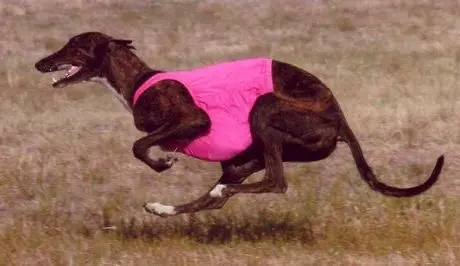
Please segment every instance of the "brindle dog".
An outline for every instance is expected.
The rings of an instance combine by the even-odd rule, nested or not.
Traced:
[[[230,197],[237,193],[262,193],[269,192],[282,193],[286,191],[287,187],[283,171],[283,162],[307,162],[321,160],[329,156],[334,150],[338,141],[346,142],[350,148],[360,174],[372,189],[389,196],[406,197],[417,195],[427,190],[437,181],[444,162],[444,157],[440,156],[429,178],[423,184],[408,188],[398,188],[386,185],[377,179],[365,159],[359,143],[349,126],[336,100],[327,86],[312,74],[289,64],[273,60],[272,73],[274,92],[262,95],[256,101],[248,118],[253,141],[249,148],[231,159],[221,163],[223,173],[216,185],[207,193],[200,198],[184,205],[169,206],[158,203],[147,203],[143,206],[147,211],[163,217],[183,213],[195,212],[200,210],[221,208]],[[67,70],[65,77],[54,81],[53,86],[59,88],[84,81],[94,81],[102,83],[115,92],[118,97],[133,114],[136,128],[149,134],[133,143],[133,155],[156,171],[161,172],[171,167],[177,159],[171,157],[154,160],[148,156],[149,148],[156,145],[163,146],[170,141],[181,141],[186,142],[202,135],[210,126],[211,122],[206,112],[195,104],[188,90],[181,83],[171,80],[161,81],[150,88],[144,93],[135,106],[133,106],[133,96],[136,90],[145,80],[160,72],[149,67],[132,52],[131,40],[116,39],[98,32],[88,32],[72,37],[63,48],[36,63],[36,68],[42,72],[52,72],[62,70]],[[242,183],[249,175],[266,168],[262,181],[246,184]]]

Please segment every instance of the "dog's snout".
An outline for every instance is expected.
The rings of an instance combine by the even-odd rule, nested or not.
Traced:
[[[42,71],[43,67],[43,63],[42,65],[41,61],[37,61],[39,62],[35,63],[35,67],[38,71]]]
[[[36,63],[35,64],[35,68],[39,71],[43,72],[47,70],[46,69],[44,62],[43,64],[43,60],[41,60]]]
[[[48,72],[53,70],[51,66],[42,59],[43,60],[41,60],[36,63],[35,62],[35,67],[38,71],[43,72]]]

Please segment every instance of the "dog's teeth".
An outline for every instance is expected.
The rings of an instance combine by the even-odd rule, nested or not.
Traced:
[[[55,83],[59,80],[57,80],[56,77],[52,76],[52,80],[54,84]]]

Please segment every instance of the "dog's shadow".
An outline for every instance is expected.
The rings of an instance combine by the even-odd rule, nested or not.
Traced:
[[[191,215],[177,219],[157,219],[141,220],[137,218],[126,219],[122,219],[105,227],[108,234],[113,234],[126,240],[133,239],[143,239],[147,241],[159,241],[170,238],[182,238],[187,239],[201,243],[223,244],[235,241],[245,241],[249,242],[266,241],[280,241],[310,244],[315,242],[311,222],[306,218],[299,217],[290,213],[284,214],[278,214],[262,211],[256,214],[246,217],[240,217],[220,216],[212,214],[208,214],[196,216]]]

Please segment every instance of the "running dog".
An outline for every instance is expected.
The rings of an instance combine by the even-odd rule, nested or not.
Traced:
[[[159,146],[165,150],[176,150],[199,159],[221,162],[222,175],[215,186],[198,199],[183,205],[171,206],[150,202],[144,204],[145,210],[162,217],[208,209],[221,208],[230,197],[237,193],[285,193],[287,186],[283,171],[283,162],[307,162],[325,159],[335,150],[338,140],[348,144],[361,177],[372,189],[388,196],[401,197],[415,196],[427,190],[437,181],[444,162],[444,156],[440,156],[429,178],[422,184],[408,188],[400,188],[389,186],[379,181],[366,161],[358,141],[348,124],[338,103],[328,87],[315,76],[292,65],[267,58],[248,59],[223,63],[192,70],[168,72],[152,69],[134,54],[131,40],[117,39],[98,32],[87,32],[71,38],[63,48],[37,62],[34,67],[41,72],[65,71],[65,76],[53,82],[52,87],[60,88],[85,81],[91,81],[101,83],[111,90],[132,114],[136,128],[148,134],[133,144],[133,155],[159,173],[170,168],[178,160],[171,156],[154,160],[147,155],[150,147]],[[249,175],[264,169],[266,173],[260,182],[242,183]]]

